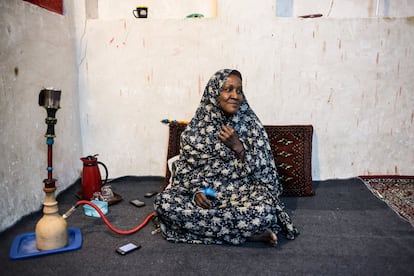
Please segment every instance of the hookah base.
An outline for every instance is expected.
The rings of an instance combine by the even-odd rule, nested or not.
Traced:
[[[16,236],[12,243],[9,255],[11,259],[20,259],[33,257],[52,254],[58,253],[75,250],[80,248],[82,244],[82,237],[81,232],[79,228],[68,228],[68,245],[64,247],[50,250],[41,250],[41,251],[36,248],[36,237],[35,232],[23,234]]]

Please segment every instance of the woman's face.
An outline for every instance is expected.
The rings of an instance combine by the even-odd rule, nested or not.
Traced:
[[[219,98],[219,106],[224,112],[228,116],[235,114],[241,106],[243,98],[242,81],[238,76],[234,75],[229,75],[226,81],[221,90]]]

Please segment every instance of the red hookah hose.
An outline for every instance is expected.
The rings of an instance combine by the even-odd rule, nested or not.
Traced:
[[[123,235],[127,235],[132,234],[138,231],[144,227],[150,220],[152,218],[155,216],[155,212],[150,213],[144,220],[143,222],[134,228],[129,230],[122,230],[118,229],[111,224],[98,206],[92,202],[85,200],[81,200],[77,202],[76,206],[82,205],[85,204],[89,205],[95,209],[99,214],[107,226],[114,232]]]

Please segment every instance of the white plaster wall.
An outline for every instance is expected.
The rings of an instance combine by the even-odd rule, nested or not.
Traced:
[[[335,18],[361,18],[381,16],[400,17],[405,17],[413,15],[414,4],[412,0],[311,0],[313,1],[305,0],[276,0],[274,1],[287,2],[292,2],[292,15],[294,17],[312,14],[323,14],[324,17]]]
[[[139,0],[135,1],[125,0],[92,0],[97,2],[97,12],[98,18],[103,20],[110,19],[134,19],[132,11],[137,6],[147,6],[149,11],[148,18],[153,19],[181,19],[192,13],[198,13],[202,14],[206,17],[215,17],[220,13],[220,17],[233,16],[243,18],[247,16],[253,16],[263,14],[267,11],[282,16],[295,17],[313,14],[321,14],[325,17],[334,18],[363,18],[380,16],[401,17],[413,16],[414,3],[410,0],[299,0],[262,0],[259,2],[255,0],[243,0],[239,1],[219,0]],[[284,11],[282,14],[279,10]],[[289,13],[285,13],[288,9]]]
[[[20,0],[0,1],[0,157],[0,231],[13,224],[22,216],[39,209],[42,205],[44,197],[43,186],[43,179],[47,178],[47,147],[45,138],[46,128],[45,120],[46,114],[45,109],[38,106],[38,97],[40,90],[44,87],[53,87],[62,89],[61,108],[57,113],[56,137],[54,147],[54,176],[57,180],[58,193],[74,182],[79,175],[81,166],[79,158],[81,153],[79,118],[79,111],[77,101],[77,73],[73,26],[73,18],[67,15],[63,16],[50,12],[28,3]]]
[[[244,75],[244,85],[248,99],[265,124],[312,124],[315,128],[313,156],[313,179],[352,177],[363,174],[412,174],[414,160],[413,141],[413,55],[413,18],[369,18],[368,11],[365,18],[323,18],[314,19],[276,18],[275,1],[246,1],[218,1],[218,17],[205,19],[159,19],[153,20],[122,19],[88,20],[82,46],[85,58],[81,64],[80,97],[83,105],[81,119],[84,154],[99,153],[101,160],[109,166],[111,178],[126,175],[164,175],[168,128],[159,122],[163,118],[190,120],[195,110],[207,80],[218,68],[231,67],[240,69]]]
[[[98,13],[99,19],[122,19],[135,18],[132,11],[138,6],[144,6],[148,7],[148,18],[157,19],[186,18],[188,15],[196,13],[201,14],[205,17],[215,17],[217,14],[217,0],[140,0],[136,1],[124,0],[117,1],[111,0],[98,0]]]

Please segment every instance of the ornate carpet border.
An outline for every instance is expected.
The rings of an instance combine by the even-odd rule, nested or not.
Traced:
[[[359,176],[371,192],[378,198],[383,201],[396,213],[403,219],[409,222],[414,228],[414,176],[386,175],[365,175],[363,176]]]
[[[360,178],[365,179],[375,179],[379,178],[390,179],[414,179],[414,176],[404,175],[361,175]]]

